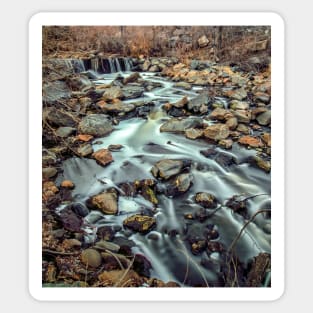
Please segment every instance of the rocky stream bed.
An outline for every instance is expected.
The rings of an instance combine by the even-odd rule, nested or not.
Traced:
[[[271,98],[270,69],[266,68],[261,72],[245,72],[235,65],[229,66],[194,60],[189,66],[171,58],[131,59],[119,57],[93,60],[68,59],[50,59],[43,62],[43,172],[42,278],[44,287],[270,287],[271,223],[271,129]]]

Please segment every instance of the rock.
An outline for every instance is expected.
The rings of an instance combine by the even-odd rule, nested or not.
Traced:
[[[111,101],[115,99],[122,99],[124,96],[122,89],[118,86],[112,86],[114,87],[107,88],[103,94],[102,99],[105,101]]]
[[[251,164],[256,166],[261,169],[267,173],[269,173],[271,170],[271,162],[265,160],[260,157],[256,156],[253,156],[250,162]]]
[[[70,113],[66,112],[53,108],[47,108],[49,109],[44,109],[43,114],[43,118],[46,118],[49,123],[53,126],[66,127],[72,127],[76,126],[76,122],[72,115]]]
[[[214,149],[209,149],[205,150],[201,150],[200,153],[206,157],[211,159],[217,162],[217,163],[225,168],[227,168],[232,165],[237,163],[233,156],[229,154],[222,152],[220,152]]]
[[[194,217],[196,219],[200,222],[202,223],[203,222],[210,216],[209,210],[208,210],[204,208],[200,208],[195,212]]]
[[[257,92],[254,94],[255,98],[256,101],[260,101],[266,104],[268,104],[269,103],[271,98],[269,97],[271,96],[266,93],[262,92]]]
[[[202,93],[189,101],[187,105],[187,109],[195,113],[199,113],[203,114],[207,112],[208,112],[208,108],[209,98],[207,94],[206,93]]]
[[[264,145],[260,139],[260,138],[249,136],[243,136],[238,140],[238,144],[239,143],[243,145],[249,146],[253,148],[257,148],[265,146]]]
[[[68,99],[69,99],[71,95],[71,91],[67,84],[64,81],[58,80],[50,82],[44,83],[42,89],[42,99],[43,103],[52,104],[61,99],[63,100]]]
[[[233,141],[230,139],[222,139],[224,140],[220,140],[218,143],[218,145],[224,148],[225,149],[231,149],[232,147]]]
[[[93,153],[92,156],[100,165],[105,166],[114,161],[111,153],[108,149],[104,149],[104,148]]]
[[[149,72],[160,72],[161,70],[161,68],[157,65],[153,65],[149,68]]]
[[[231,112],[235,115],[233,116],[236,117],[238,122],[241,123],[246,123],[244,124],[250,123],[251,119],[251,112],[246,110],[235,110]]]
[[[74,248],[81,247],[82,243],[78,240],[73,238],[74,239],[64,239],[62,243],[62,247],[66,250]]]
[[[124,220],[123,223],[124,227],[126,227],[131,229],[134,231],[142,233],[146,233],[153,229],[156,225],[156,219],[153,217],[142,215],[133,215]]]
[[[191,252],[195,255],[197,255],[201,253],[205,250],[207,244],[206,240],[201,240],[197,241],[191,244]]]
[[[97,137],[104,136],[110,133],[113,129],[113,128],[110,121],[108,120],[106,115],[102,114],[90,114],[83,118],[82,120],[79,124],[78,129],[80,133],[95,136]]]
[[[199,204],[205,208],[208,208],[213,209],[211,208],[216,208],[217,204],[217,202],[214,196],[214,195],[204,192],[199,192],[201,193],[197,193],[195,197],[195,202]]]
[[[242,133],[246,135],[250,134],[250,130],[249,127],[244,124],[239,124],[237,127],[236,131],[237,129],[237,131]]]
[[[150,61],[148,60],[147,60],[143,63],[142,68],[142,70],[145,72],[147,72],[149,69],[151,65]]]
[[[152,268],[151,262],[143,255],[141,254],[135,254],[134,258],[133,267],[133,268],[139,275],[147,277],[150,277],[150,271]]]
[[[271,122],[271,111],[269,110],[265,112],[258,115],[256,118],[257,121],[260,125],[265,126],[269,125]]]
[[[120,248],[120,246],[114,243],[107,241],[103,240],[99,240],[95,245],[94,248],[103,251],[108,250],[112,252],[118,252]]]
[[[69,209],[71,210],[77,215],[81,217],[85,217],[89,214],[89,210],[88,209],[84,204],[78,202],[76,203],[71,203],[73,204],[69,205]]]
[[[197,139],[203,136],[203,131],[202,129],[188,128],[190,129],[186,129],[185,134],[186,138],[191,139]]]
[[[178,82],[174,84],[174,87],[178,88],[182,88],[186,90],[190,90],[192,89],[192,85],[186,82]]]
[[[74,75],[76,76],[67,77],[66,80],[67,85],[69,86],[72,91],[80,91],[85,92],[93,88],[94,86],[94,85],[86,76],[80,75]]]
[[[174,197],[182,194],[186,192],[192,185],[193,179],[193,175],[189,173],[184,173],[186,174],[181,174],[176,177],[176,178],[169,182],[166,187],[165,194],[168,196]]]
[[[162,132],[172,132],[174,133],[185,132],[186,129],[191,128],[202,128],[203,124],[203,120],[200,118],[183,118],[185,119],[172,118],[161,125],[160,130]]]
[[[254,257],[247,276],[246,287],[263,287],[263,284],[266,274],[270,271],[271,267],[271,255],[267,253],[260,253],[258,256]]]
[[[126,268],[127,268],[130,266],[130,262],[124,255],[116,253],[115,252],[113,256],[111,253],[104,252],[101,252],[101,255],[104,262],[104,268],[102,268],[106,271],[111,271],[117,269],[121,269],[121,267]]]
[[[47,201],[54,197],[59,191],[59,190],[54,183],[55,182],[49,181],[47,181],[43,183],[43,188],[42,197],[44,201]]]
[[[108,146],[108,150],[112,152],[116,152],[121,150],[121,148],[122,150],[124,146],[120,144],[112,144]]]
[[[228,119],[225,124],[227,125],[230,130],[235,130],[238,124],[238,121],[236,117],[232,117]]]
[[[133,73],[127,77],[126,76],[123,80],[123,84],[125,85],[129,83],[135,82],[140,78],[141,78],[140,74],[137,72],[135,72]]]
[[[250,108],[248,107],[250,107],[248,102],[245,102],[236,100],[232,100],[230,103],[230,108],[234,110],[246,110]]]
[[[98,279],[102,284],[103,285],[109,287],[138,287],[142,286],[143,282],[143,280],[135,271],[126,269],[128,270],[120,270],[104,271],[100,274],[98,275]]]
[[[77,148],[77,152],[81,157],[85,157],[93,153],[93,150],[92,145],[87,143],[82,145]]]
[[[185,95],[183,98],[178,101],[174,103],[171,103],[170,105],[177,108],[184,108],[185,106],[188,102],[188,99]]]
[[[255,118],[256,120],[256,116],[267,111],[269,111],[264,107],[258,107],[256,108],[252,110],[251,111],[253,121]]]
[[[210,113],[209,118],[214,120],[225,121],[227,119],[231,118],[233,116],[228,110],[218,107],[217,107]]]
[[[93,209],[99,210],[105,214],[113,215],[117,214],[118,210],[118,197],[117,193],[114,189],[110,189],[99,194],[91,197],[87,200],[87,206]]]
[[[123,112],[127,113],[132,111],[136,108],[134,104],[130,103],[124,103],[121,101],[114,101],[113,103],[109,103],[103,102],[102,100],[96,103],[100,108],[101,106],[102,111],[106,113],[118,113]]]
[[[76,130],[76,128],[70,127],[60,127],[55,131],[57,132],[55,132],[58,137],[64,138],[68,137],[73,134]]]
[[[269,133],[263,133],[262,135],[261,133],[261,138],[265,143],[268,147],[271,147],[271,134]]]
[[[100,266],[102,261],[101,255],[97,250],[89,248],[90,249],[83,250],[81,254],[81,259],[84,264],[88,267],[90,266],[91,267],[96,268]]]
[[[56,164],[57,160],[57,157],[55,153],[51,151],[44,148],[42,151],[42,164],[44,167],[47,166]]]
[[[57,169],[53,167],[47,167],[42,169],[42,175],[43,179],[48,179],[54,177],[57,173]]]
[[[204,130],[204,136],[207,138],[217,141],[224,139],[226,139],[229,135],[229,127],[224,124],[214,124],[216,125],[211,125],[206,127]]]
[[[223,246],[220,242],[214,241],[209,241],[207,244],[207,248],[209,252],[213,253],[214,252],[222,252],[224,251],[224,247]]]
[[[190,166],[191,162],[187,160],[179,160],[166,159],[156,162],[151,170],[153,176],[157,178],[158,177],[166,180],[173,176],[177,175],[178,174],[186,167]]]
[[[62,223],[64,228],[72,232],[81,232],[81,227],[83,223],[83,221],[81,217],[76,215],[71,209],[69,206],[60,211],[60,219]]]
[[[197,42],[198,42],[199,47],[202,48],[206,47],[209,43],[209,42],[208,38],[204,35],[200,37]]]
[[[61,183],[61,187],[63,188],[72,189],[75,187],[74,183],[70,180],[63,180]]]
[[[144,92],[144,87],[138,86],[127,86],[123,87],[123,94],[125,99],[132,99],[137,98],[142,96]]]
[[[92,135],[80,134],[78,136],[77,134],[76,140],[80,141],[87,142],[93,139],[93,136]]]
[[[228,90],[224,92],[224,96],[228,97],[232,99],[238,100],[240,101],[246,98],[247,97],[247,93],[244,88],[242,88],[238,89]]]

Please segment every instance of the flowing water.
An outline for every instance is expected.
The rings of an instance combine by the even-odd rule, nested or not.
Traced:
[[[148,81],[161,83],[163,87],[144,93],[143,99],[153,101],[155,105],[147,119],[135,118],[121,121],[109,136],[95,139],[93,144],[94,152],[111,144],[121,144],[125,147],[120,151],[112,153],[114,162],[105,167],[101,167],[92,159],[70,158],[63,163],[64,173],[60,180],[64,178],[72,180],[76,186],[73,192],[74,200],[84,202],[89,197],[111,187],[118,188],[118,183],[150,178],[154,178],[150,171],[155,162],[164,159],[187,159],[192,160],[191,172],[193,176],[193,184],[189,191],[178,197],[171,198],[164,195],[158,195],[159,204],[154,215],[157,220],[157,228],[145,235],[123,229],[116,234],[134,241],[136,245],[133,250],[146,256],[152,264],[151,276],[167,281],[171,280],[187,286],[206,285],[206,281],[211,285],[217,284],[220,268],[221,254],[217,252],[194,255],[190,252],[190,246],[186,239],[186,233],[190,227],[198,227],[201,232],[207,224],[214,224],[219,233],[218,241],[227,248],[240,231],[246,221],[241,215],[234,213],[230,208],[223,207],[202,224],[196,220],[186,220],[183,214],[195,212],[201,207],[193,201],[196,192],[207,192],[213,194],[221,204],[234,195],[243,195],[247,197],[252,195],[267,194],[247,200],[249,217],[259,209],[270,207],[270,175],[243,162],[247,157],[255,154],[255,150],[249,150],[234,143],[232,150],[217,149],[234,157],[238,164],[225,168],[213,160],[202,155],[199,151],[210,147],[205,140],[189,140],[182,135],[160,132],[160,125],[170,117],[160,108],[163,103],[178,101],[184,94],[190,98],[197,95],[200,87],[187,91],[173,87],[173,83],[150,73],[141,73],[142,77]],[[261,252],[270,252],[270,234],[262,229],[271,222],[268,216],[258,215],[252,224],[250,223],[236,245],[236,253],[241,261],[245,263]],[[126,197],[120,189],[119,206],[119,214],[115,216],[104,215],[93,210],[85,219],[94,226],[113,225],[121,226],[125,218],[144,209],[153,211],[153,205],[139,195],[135,197]],[[110,83],[117,74],[101,75],[101,80],[96,81],[97,84]],[[227,101],[220,97],[217,101],[227,106]],[[201,265],[204,261],[212,265],[205,267]],[[129,72],[119,73],[127,77]],[[92,236],[85,240],[94,240]],[[135,99],[127,102],[139,100]]]

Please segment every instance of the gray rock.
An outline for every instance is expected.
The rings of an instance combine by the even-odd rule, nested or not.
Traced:
[[[152,167],[151,171],[154,176],[158,178],[158,177],[166,180],[173,176],[174,176],[180,173],[183,169],[191,164],[191,162],[187,160],[182,161],[182,160],[165,159],[160,161],[159,161]]]
[[[195,113],[206,113],[208,110],[209,97],[208,96],[206,93],[203,93],[190,100],[187,105],[187,109]]]
[[[260,125],[265,126],[269,125],[271,122],[271,111],[269,110],[265,112],[258,115],[256,118],[257,121]]]
[[[161,70],[161,68],[157,65],[153,65],[149,68],[149,72],[160,72]]]
[[[93,153],[93,150],[92,145],[87,143],[88,144],[84,144],[79,147],[78,147],[77,151],[78,153],[81,157],[85,157]]]
[[[118,252],[120,248],[120,246],[114,243],[103,240],[99,240],[94,247],[95,248],[99,250],[105,251],[103,250],[108,250],[112,252]]]
[[[148,60],[147,60],[143,63],[142,68],[143,71],[148,71],[151,65],[151,62]]]
[[[54,165],[57,161],[57,157],[55,153],[46,149],[43,149],[42,152],[42,164],[43,166]]]
[[[184,193],[189,190],[189,189],[192,185],[193,179],[193,175],[189,173],[183,173],[174,178],[166,185],[165,194],[165,195],[173,197],[178,196]]]
[[[191,84],[190,84],[186,82],[178,82],[174,84],[174,87],[186,89],[184,90],[191,90],[192,88]]]
[[[104,99],[102,100],[108,100],[110,101],[114,99],[120,99],[124,97],[124,95],[122,89],[118,86],[112,86],[114,87],[107,88],[103,94],[102,98]]]
[[[135,82],[136,81],[140,78],[140,74],[138,72],[134,72],[136,73],[133,73],[129,76],[123,79],[123,84],[125,84],[125,85],[129,83]]]
[[[244,124],[250,123],[251,119],[251,112],[247,110],[233,110],[232,112],[237,119],[238,122],[241,123],[246,123]]]
[[[88,79],[88,77],[81,75],[74,75],[76,76],[68,77],[66,80],[67,83],[71,90],[76,91],[80,91],[85,92],[93,88],[94,88],[94,84]]]
[[[72,127],[76,125],[76,122],[71,114],[54,108],[48,108],[43,111],[43,117],[47,119],[48,122],[54,126],[58,126],[60,127],[64,126],[68,127]]]
[[[71,91],[67,84],[63,81],[62,81],[56,80],[58,81],[55,81],[43,84],[42,93],[42,97],[43,103],[48,104],[52,104],[61,99],[66,99],[70,98],[71,94]]]
[[[249,109],[249,103],[247,102],[240,101],[236,100],[232,100],[230,103],[230,108],[234,110],[244,110]]]
[[[57,169],[53,167],[47,167],[42,169],[42,173],[43,179],[46,179],[54,177],[57,173]]]
[[[110,121],[108,120],[106,115],[102,114],[90,114],[83,118],[81,122],[79,124],[78,129],[80,133],[95,136],[104,136],[110,133],[113,129],[113,128]]]
[[[65,138],[69,136],[75,132],[76,130],[76,128],[70,127],[59,127],[56,131],[56,135],[62,138]]]
[[[126,99],[132,99],[137,98],[142,96],[144,91],[144,88],[140,86],[126,86],[122,89],[125,100]]]
[[[185,132],[186,129],[191,128],[201,128],[203,125],[203,120],[200,118],[188,118],[182,119],[172,118],[161,125],[160,131],[163,132],[172,132],[174,133]]]

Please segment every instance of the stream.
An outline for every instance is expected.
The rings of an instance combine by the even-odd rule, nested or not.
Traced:
[[[151,263],[151,276],[166,281],[174,281],[184,286],[219,285],[222,257],[222,253],[205,251],[197,255],[191,253],[189,243],[186,239],[186,235],[191,228],[198,229],[201,233],[208,224],[213,226],[220,236],[212,241],[218,241],[227,249],[247,221],[243,216],[224,206],[203,222],[193,219],[185,219],[186,214],[193,214],[202,207],[193,200],[197,192],[206,192],[214,195],[219,204],[223,204],[234,195],[246,196],[261,195],[247,200],[248,213],[250,217],[257,211],[263,208],[270,208],[270,195],[271,191],[270,174],[249,165],[245,160],[257,152],[234,143],[232,149],[228,150],[218,147],[216,149],[234,158],[237,164],[226,167],[219,164],[213,159],[206,157],[199,152],[213,146],[203,139],[191,140],[182,135],[159,131],[160,126],[171,117],[160,108],[164,103],[179,101],[184,95],[190,99],[198,95],[203,87],[195,86],[189,91],[174,87],[174,83],[154,73],[139,73],[145,81],[161,83],[163,86],[144,93],[143,97],[124,101],[129,103],[144,100],[152,101],[155,105],[147,118],[133,118],[122,120],[107,137],[94,139],[92,144],[94,151],[116,144],[124,145],[122,150],[111,153],[115,161],[105,167],[100,166],[92,159],[74,157],[63,161],[63,174],[59,175],[58,180],[68,179],[74,182],[76,188],[71,192],[75,201],[84,203],[90,196],[95,195],[110,187],[115,187],[120,193],[118,203],[119,211],[118,215],[106,215],[98,211],[91,211],[84,220],[93,227],[85,237],[86,243],[95,240],[95,229],[105,225],[120,226],[121,230],[115,235],[136,242],[132,252],[143,254]],[[187,159],[192,161],[190,172],[193,176],[193,184],[187,192],[177,197],[170,197],[157,193],[159,203],[155,209],[152,204],[140,195],[128,197],[119,189],[118,184],[143,179],[155,179],[150,170],[156,162],[165,159]],[[269,229],[270,217],[260,214],[247,227],[235,246],[236,255],[244,265],[261,252],[271,252],[270,233]],[[157,227],[147,234],[136,233],[123,228],[123,220],[133,214],[142,212],[142,210],[150,211],[157,220]],[[111,83],[117,75],[129,76],[132,72],[119,72],[121,73],[102,74],[93,82],[98,85]],[[221,97],[214,100],[227,106],[227,101]],[[204,121],[210,125],[212,121]]]

